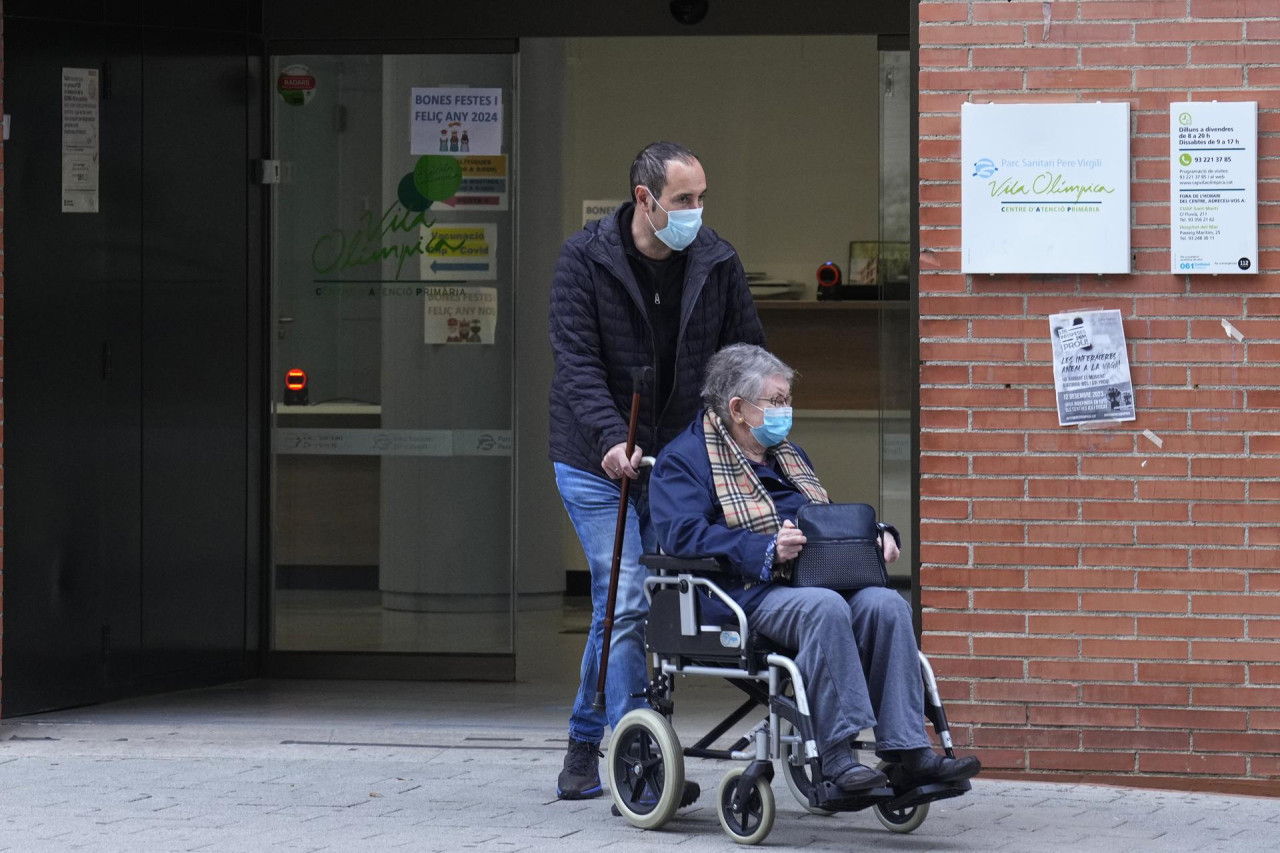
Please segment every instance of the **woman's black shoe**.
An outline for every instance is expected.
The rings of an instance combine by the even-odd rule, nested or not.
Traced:
[[[975,757],[951,758],[938,754],[928,747],[914,750],[904,750],[895,755],[896,760],[885,769],[896,790],[908,790],[931,784],[961,781],[977,775],[981,769],[980,761]]]

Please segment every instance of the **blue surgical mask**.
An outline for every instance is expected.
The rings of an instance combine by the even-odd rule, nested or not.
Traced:
[[[668,225],[662,229],[654,229],[655,236],[668,247],[676,251],[680,251],[688,247],[695,239],[701,226],[703,209],[698,208],[667,211],[654,197],[654,203],[661,209],[668,214]],[[647,211],[645,219],[649,219]],[[653,227],[652,220],[648,222]]]
[[[772,447],[784,442],[791,428],[793,419],[793,411],[791,406],[764,408],[749,403],[763,412],[763,421],[761,425],[750,427],[751,435],[764,447]]]

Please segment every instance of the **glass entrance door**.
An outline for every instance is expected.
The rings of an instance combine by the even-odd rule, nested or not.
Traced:
[[[272,217],[274,498],[270,641],[273,652],[384,653],[501,660],[513,656],[514,580],[512,552],[513,270],[512,163],[514,66],[511,54],[420,56],[292,55],[273,58],[272,115],[275,187]]]
[[[890,570],[901,587],[910,582],[916,552],[913,534],[915,504],[912,493],[913,390],[918,386],[917,367],[911,356],[912,337],[910,259],[911,218],[910,214],[911,138],[911,52],[882,44],[878,52],[880,194],[876,280],[885,309],[880,313],[877,334],[880,399],[880,516],[896,524],[902,536],[901,560]]]

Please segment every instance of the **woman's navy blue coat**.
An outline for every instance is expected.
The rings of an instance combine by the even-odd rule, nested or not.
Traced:
[[[749,615],[772,582],[759,580],[773,564],[774,535],[728,528],[713,483],[702,421],[700,415],[664,449],[654,468],[649,484],[649,507],[659,542],[664,552],[677,557],[722,557],[735,577],[716,581]],[[730,611],[713,598],[703,604],[703,615],[713,623],[730,618]],[[810,460],[800,447],[792,445],[808,464]],[[783,520],[795,518],[781,512]]]

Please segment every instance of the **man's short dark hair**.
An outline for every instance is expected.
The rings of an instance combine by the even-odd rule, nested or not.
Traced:
[[[648,144],[636,157],[630,169],[630,190],[633,202],[635,199],[635,188],[640,185],[645,186],[656,198],[661,196],[666,180],[667,163],[676,160],[691,165],[697,163],[698,159],[692,151],[677,143],[666,141],[660,141]]]

